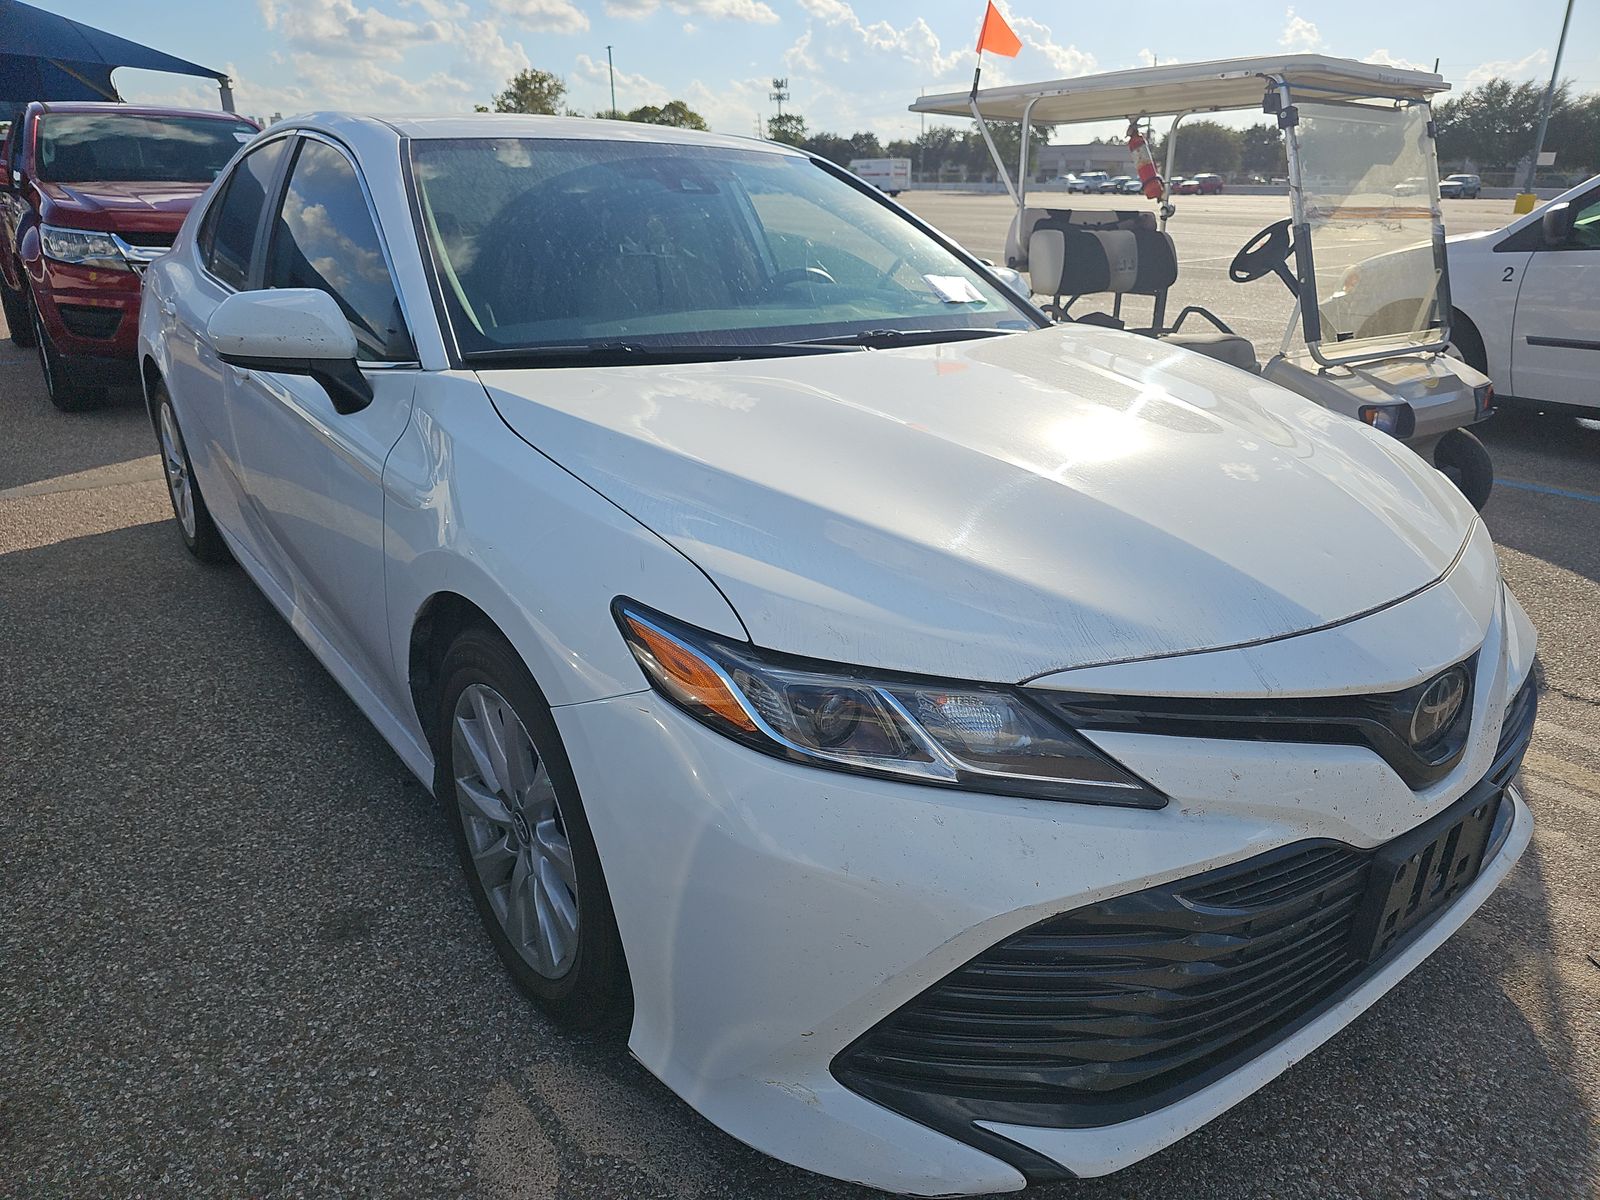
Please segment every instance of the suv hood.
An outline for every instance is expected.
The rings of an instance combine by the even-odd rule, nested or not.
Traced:
[[[44,220],[87,229],[114,231],[155,231],[176,233],[189,211],[210,186],[209,182],[108,182],[42,183],[38,185],[45,201]]]
[[[1136,335],[1080,326],[935,346],[734,363],[481,372],[495,407],[513,431],[680,549],[724,591],[756,645],[859,665],[978,680],[1015,681],[1078,666],[1236,646],[1324,627],[1385,606],[1438,580],[1463,548],[1476,516],[1452,486],[1403,445],[1235,368]]]

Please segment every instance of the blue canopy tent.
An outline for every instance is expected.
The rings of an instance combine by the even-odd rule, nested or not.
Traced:
[[[222,109],[233,111],[231,80],[225,74],[15,0],[0,0],[0,112],[8,113],[34,100],[120,100],[110,75],[118,66],[213,78],[219,83]]]

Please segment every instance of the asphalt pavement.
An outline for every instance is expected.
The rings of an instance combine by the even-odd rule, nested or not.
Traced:
[[[148,423],[134,394],[91,413],[61,415],[48,406],[32,351],[0,347],[0,1197],[481,1196],[495,1198],[858,1198],[869,1194],[766,1159],[711,1127],[611,1043],[580,1040],[554,1028],[510,987],[476,924],[441,811],[237,568],[204,568],[187,557],[172,526]],[[1107,1179],[1037,1188],[1039,1200],[1541,1197],[1563,1200],[1600,1194],[1600,506],[1600,424],[1537,416],[1494,419],[1484,431],[1502,480],[1486,512],[1508,578],[1542,632],[1543,711],[1523,780],[1537,823],[1532,847],[1504,887],[1428,962],[1343,1033],[1237,1108],[1152,1160]],[[1255,197],[1187,199],[1183,280],[1198,296],[1221,292],[1216,271],[1272,213]],[[916,195],[912,205],[981,253],[996,250],[1005,208],[992,198]],[[1506,219],[1506,202],[1464,202],[1453,226]],[[1279,321],[1263,281],[1251,335]]]

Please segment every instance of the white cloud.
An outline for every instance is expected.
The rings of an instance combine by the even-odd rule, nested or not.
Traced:
[[[1292,7],[1286,11],[1286,22],[1279,41],[1282,47],[1292,52],[1309,53],[1320,51],[1324,45],[1324,40],[1317,25],[1297,15]]]
[[[535,31],[568,34],[584,32],[590,28],[589,18],[569,0],[491,0],[491,7],[520,26]]]
[[[469,5],[459,0],[399,0],[403,7],[415,7],[423,11],[425,15],[436,20],[459,20],[467,17],[471,11]]]
[[[681,15],[696,14],[714,19],[739,21],[756,24],[776,24],[780,19],[778,13],[762,0],[665,0],[672,11]],[[626,19],[642,19],[654,14],[662,5],[662,0],[606,0],[605,11],[610,16]]]
[[[1514,80],[1529,78],[1541,73],[1534,69],[1548,65],[1550,57],[1546,49],[1538,49],[1518,60],[1494,60],[1481,63],[1464,76],[1464,83],[1471,85],[1480,84],[1498,76]]]
[[[418,79],[413,73],[395,71],[370,60],[341,60],[313,54],[300,54],[292,57],[291,62],[296,78],[294,92],[313,97],[315,106],[381,111],[396,111],[426,109],[466,109],[475,87],[454,73],[439,71]]]
[[[1096,66],[1096,60],[1093,55],[1079,50],[1075,45],[1062,46],[1055,42],[1051,28],[1031,18],[1019,17],[1012,20],[1012,26],[1027,46],[1043,54],[1061,77],[1077,76],[1092,72]]]
[[[641,74],[633,74],[619,70],[615,74],[618,107],[625,112],[647,104],[663,104],[674,98],[667,87]],[[606,62],[581,53],[576,56],[576,71],[573,83],[587,82],[594,85],[605,94],[605,101],[598,107],[610,108],[609,92],[611,75]]]
[[[497,81],[507,81],[519,72],[532,66],[521,42],[508,42],[493,21],[485,20],[453,27],[454,40],[458,43],[468,65],[479,77]],[[501,86],[498,82],[494,85],[497,91]]]
[[[447,26],[436,20],[417,22],[394,16],[371,7],[361,8],[350,0],[258,0],[265,27],[278,32],[289,45],[312,53],[371,58],[399,58],[413,45],[444,40],[448,34]]]

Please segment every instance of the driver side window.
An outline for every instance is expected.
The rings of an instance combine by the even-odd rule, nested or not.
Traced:
[[[1572,243],[1566,248],[1574,250],[1600,250],[1600,195],[1592,193],[1576,202],[1580,206],[1574,220]]]
[[[263,286],[267,288],[310,288],[324,291],[335,299],[352,327],[361,361],[412,361],[416,356],[404,321],[383,248],[355,168],[343,153],[327,143],[309,138],[302,142],[280,208],[273,218]]]

